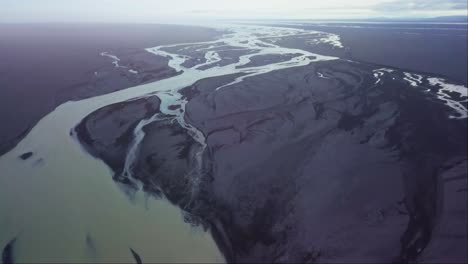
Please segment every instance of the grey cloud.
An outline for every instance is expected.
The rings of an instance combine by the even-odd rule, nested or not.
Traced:
[[[455,5],[454,8],[455,9],[468,9],[468,1],[466,1]]]
[[[379,11],[388,12],[399,11],[436,10],[460,10],[467,9],[468,5],[467,0],[396,0],[396,1],[381,3],[374,6],[373,9]]]

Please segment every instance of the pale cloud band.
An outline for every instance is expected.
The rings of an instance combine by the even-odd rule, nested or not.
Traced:
[[[373,7],[377,10],[387,12],[400,11],[404,11],[427,10],[443,11],[454,10],[466,10],[468,5],[467,0],[409,0],[397,0],[395,1],[383,2],[376,5]]]
[[[456,15],[466,15],[468,11],[467,0],[328,0],[224,0],[40,0],[1,0],[0,5],[0,21],[13,22],[51,22],[55,21],[70,22],[154,22],[193,19],[306,19],[392,17],[432,17]]]

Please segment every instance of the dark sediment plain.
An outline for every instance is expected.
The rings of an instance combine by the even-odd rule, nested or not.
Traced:
[[[198,144],[175,122],[168,117],[157,120],[143,127],[145,134],[137,160],[131,169],[133,176],[131,181],[121,172],[125,159],[120,149],[129,147],[132,139],[128,136],[137,120],[157,111],[157,98],[133,101],[101,109],[88,117],[78,126],[79,137],[89,151],[113,168],[118,180],[133,189],[137,178],[145,190],[159,197],[164,196],[185,210],[188,222],[209,228],[227,260],[233,262],[333,262],[467,262],[467,156],[466,119],[447,118],[449,116],[460,117],[460,113],[444,104],[440,97],[441,86],[422,76],[414,86],[408,79],[408,74],[397,70],[383,69],[375,66],[339,60],[312,64],[304,67],[281,70],[249,78],[221,89],[217,88],[234,80],[238,76],[227,76],[205,79],[180,91],[187,99],[185,120],[203,132],[207,145],[203,155],[203,176],[196,182],[188,176]],[[453,93],[453,99],[464,104],[460,94]]]
[[[103,108],[98,112],[84,119],[82,123],[75,130],[80,140],[88,151],[108,164],[115,173],[116,179],[119,179],[118,176],[123,174],[124,169],[122,160],[126,158],[129,146],[133,139],[133,132],[140,120],[151,117],[159,111],[160,100],[155,96],[150,99],[138,99],[128,102],[120,103]]]
[[[0,246],[3,262],[191,262],[317,262],[466,262],[467,230],[467,88],[456,81],[437,75],[390,68],[326,56],[300,49],[283,47],[287,43],[306,44],[314,48],[329,46],[337,52],[346,50],[337,34],[294,29],[252,26],[230,26],[220,38],[200,43],[157,46],[146,51],[167,60],[176,76],[94,97],[62,104],[42,119],[15,148],[0,157]],[[100,54],[115,68],[133,74],[141,69],[111,52],[104,52]]]
[[[5,247],[2,252],[2,263],[5,264],[10,264],[14,263],[13,248],[15,243],[15,239],[14,239],[8,243]]]
[[[2,58],[0,62],[0,122],[3,126],[0,130],[0,154],[4,154],[19,142],[41,118],[64,102],[83,99],[162,79],[179,74],[167,65],[169,59],[146,52],[145,48],[168,44],[209,40],[219,36],[219,32],[207,28],[170,25],[146,25],[66,24],[62,25],[48,24],[39,25],[29,24],[2,24],[0,28],[0,53]]]
[[[339,48],[322,43],[318,45],[308,42],[309,38],[293,38],[278,39],[278,44],[289,47],[295,47],[315,52],[320,54],[336,56],[362,62],[379,64],[407,70],[408,71],[424,72],[446,77],[464,84],[468,85],[468,63],[467,59],[468,53],[468,24],[464,23],[374,23],[332,22],[308,22],[304,21],[282,26],[333,33],[337,35],[344,48]]]

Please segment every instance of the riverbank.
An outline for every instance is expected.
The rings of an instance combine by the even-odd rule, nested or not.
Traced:
[[[215,92],[202,83],[197,84],[199,94],[188,102],[186,118],[206,134],[209,160],[212,164],[211,199],[220,203],[217,217],[222,223],[237,262],[339,262],[343,261],[370,262],[409,261],[416,259],[425,247],[444,237],[444,242],[451,245],[451,260],[466,260],[466,254],[462,249],[466,243],[466,228],[459,226],[465,216],[440,208],[439,203],[450,198],[452,206],[466,212],[466,192],[452,190],[443,194],[435,191],[445,185],[437,180],[452,173],[449,168],[454,167],[456,172],[466,170],[466,120],[449,120],[451,110],[441,102],[434,102],[437,92],[424,94],[424,87],[431,87],[426,83],[415,89],[406,81],[403,73],[396,71],[376,79],[374,66],[340,61],[331,61],[292,70],[279,71],[247,79],[243,82]],[[457,226],[455,233],[447,237],[436,225],[441,217]],[[437,256],[437,260],[444,259],[441,249],[433,247],[424,252],[423,260],[431,262],[430,256]],[[463,172],[454,184],[462,188],[468,177]]]
[[[276,24],[278,26],[328,32],[338,35],[343,48],[333,47],[324,44],[316,45],[297,39],[288,39],[278,42],[285,46],[299,48],[326,55],[335,56],[365,63],[370,63],[392,67],[407,71],[425,73],[432,75],[442,76],[468,86],[468,63],[466,59],[468,55],[468,50],[467,46],[468,38],[467,30],[468,24],[448,23],[388,23],[362,23],[325,21],[319,22],[295,21],[294,23]]]
[[[281,70],[247,79],[240,83],[217,90],[221,86],[234,80],[235,76],[204,79],[180,92],[188,99],[185,119],[204,133],[208,145],[204,155],[204,176],[198,184],[187,178],[195,144],[176,124],[168,125],[165,121],[155,122],[144,129],[146,134],[132,175],[143,184],[143,189],[157,197],[165,197],[185,211],[188,223],[208,227],[228,262],[336,262],[345,261],[382,262],[445,259],[443,251],[448,247],[439,248],[431,245],[444,242],[450,246],[452,260],[467,259],[459,236],[466,236],[466,229],[460,226],[464,217],[454,211],[465,210],[466,191],[450,189],[442,193],[436,191],[446,185],[442,179],[467,168],[466,137],[466,120],[448,119],[457,112],[436,100],[437,89],[430,93],[423,91],[436,88],[423,80],[421,86],[413,87],[402,72],[381,71],[373,66],[341,61],[331,61],[294,69]],[[441,218],[446,229],[452,223],[458,227],[456,233],[450,236],[437,226]],[[464,174],[453,183],[461,189],[467,178]],[[453,207],[448,211],[439,205],[448,199]],[[200,189],[195,197],[191,191],[195,186]],[[97,146],[109,138],[93,142]],[[97,112],[88,122],[101,115]],[[115,136],[126,134],[123,129]]]
[[[2,126],[0,133],[0,155],[4,154],[18,143],[42,117],[66,101],[83,99],[100,95],[173,76],[177,74],[173,69],[167,66],[168,59],[146,52],[145,48],[166,44],[211,40],[221,34],[214,30],[200,27],[167,25],[146,25],[66,24],[62,25],[52,24],[33,25],[27,24],[0,24],[0,49],[3,55],[0,64],[0,122]],[[113,57],[120,61],[117,66]]]
[[[308,36],[306,32],[287,29],[256,27],[237,27],[220,41],[190,45],[149,49],[153,54],[171,57],[170,65],[181,75],[105,95],[63,104],[39,122],[18,146],[0,159],[1,176],[0,212],[8,212],[2,225],[8,233],[0,233],[0,247],[5,248],[16,238],[13,253],[16,261],[40,260],[136,261],[217,262],[221,251],[228,262],[397,262],[444,259],[446,249],[436,245],[449,245],[452,259],[464,261],[463,240],[467,231],[459,224],[465,222],[466,192],[463,188],[467,174],[458,174],[466,169],[466,88],[443,78],[338,59],[295,49],[283,48],[269,42],[287,38],[306,38],[311,42],[340,46],[335,35],[323,34]],[[225,65],[217,51],[230,53],[233,49],[242,50]],[[188,69],[186,51],[200,65]],[[122,65],[110,53],[104,53],[117,66]],[[48,241],[37,245],[36,237],[47,237]],[[241,67],[249,62],[254,57],[255,67]],[[300,54],[287,61],[290,54]],[[27,226],[28,232],[17,234]],[[266,54],[285,55],[261,57]]]

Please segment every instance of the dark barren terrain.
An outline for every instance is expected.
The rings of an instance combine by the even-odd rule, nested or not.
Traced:
[[[336,23],[326,22],[318,23],[296,22],[297,24],[287,24],[290,27],[328,32],[338,34],[346,49],[337,49],[326,45],[310,46],[295,40],[286,40],[282,45],[311,49],[316,53],[337,56],[363,62],[389,66],[411,71],[424,72],[444,76],[461,83],[468,84],[468,63],[467,59],[468,53],[468,24],[464,23],[458,24],[436,23],[413,23],[409,22],[393,23],[353,23],[347,22]]]
[[[155,198],[165,198],[183,210],[186,222],[209,229],[228,263],[465,263],[468,258],[467,202],[468,166],[467,140],[466,95],[436,83],[429,77],[446,78],[452,86],[466,85],[466,36],[437,36],[439,30],[428,34],[406,34],[394,29],[353,28],[302,25],[293,27],[327,31],[340,35],[345,48],[322,43],[310,45],[305,38],[295,36],[274,40],[277,45],[341,57],[335,60],[314,62],[304,66],[277,70],[251,77],[227,86],[246,72],[202,79],[180,91],[187,105],[168,105],[169,110],[183,113],[184,121],[201,132],[205,139],[206,149],[172,115],[163,114],[164,94],[143,97],[105,106],[84,118],[69,134],[77,137],[87,152],[106,163],[113,172],[113,178],[131,198],[139,187]],[[198,28],[182,29],[172,36],[172,29],[155,27],[162,32],[153,39],[146,34],[148,27],[140,31],[127,28],[129,37],[142,40],[138,44],[126,42],[118,29],[87,32],[84,40],[93,36],[98,45],[86,42],[86,52],[77,43],[81,38],[66,39],[67,49],[55,51],[45,37],[47,56],[33,52],[22,54],[21,60],[10,57],[14,69],[0,79],[6,96],[14,99],[1,106],[1,118],[8,128],[1,131],[0,153],[12,147],[16,136],[61,102],[85,98],[176,75],[176,71],[167,66],[168,59],[148,53],[143,48],[162,44],[214,38],[219,32]],[[212,64],[202,65],[201,70],[232,64],[251,51],[217,44],[210,47],[222,58]],[[182,66],[193,67],[209,60],[202,48],[171,47],[181,55],[191,56]],[[295,54],[257,55],[243,68],[290,60]],[[143,138],[135,154],[137,159],[126,169],[137,126],[155,115],[159,117],[142,128]],[[70,68],[59,69],[42,66],[53,58],[63,60],[71,51]],[[14,239],[3,250],[2,261],[13,261]],[[36,85],[45,91],[37,100],[25,99]],[[202,154],[201,174],[194,173],[197,154]],[[116,67],[111,57],[98,55],[106,51],[121,58]],[[129,248],[137,262],[144,261],[137,248]],[[111,32],[104,43],[99,42],[99,32]],[[15,43],[1,40],[0,46],[12,47]],[[0,61],[0,73],[6,72],[7,66]],[[33,72],[39,76],[24,76],[25,72]],[[10,31],[10,39],[20,38]]]
[[[215,88],[235,77],[228,76],[203,80],[183,91],[189,97],[186,119],[206,134],[208,148],[205,155],[205,175],[200,196],[190,197],[191,181],[185,178],[190,167],[187,155],[196,143],[174,124],[160,121],[146,127],[145,132],[150,136],[145,138],[138,163],[134,169],[136,177],[143,182],[145,189],[155,194],[163,192],[167,198],[193,215],[195,222],[202,222],[211,227],[216,240],[229,261],[236,262],[404,262],[417,260],[432,262],[466,260],[466,183],[467,157],[466,120],[447,120],[448,109],[434,101],[433,96],[408,87],[399,71],[387,75],[376,85],[373,73],[375,66],[343,61],[319,63],[298,69],[283,70],[247,79],[243,82],[214,92]],[[128,147],[131,124],[145,116],[145,106],[155,104],[149,101],[132,101],[124,108],[113,106],[115,113],[104,109],[92,115],[80,125],[83,138],[91,137],[95,155],[108,162],[119,176],[123,162],[119,149]],[[119,129],[95,122],[107,115],[108,122],[125,124],[118,134],[105,133]],[[329,79],[319,78],[317,72],[326,72]]]
[[[64,24],[0,24],[0,48],[1,52],[0,69],[0,128],[0,154],[7,152],[35,125],[38,120],[59,105],[67,101],[91,97],[175,75],[175,71],[167,66],[167,59],[148,53],[143,49],[160,45],[208,40],[220,34],[207,28],[166,25]],[[120,67],[114,66],[112,58],[99,55],[103,52],[107,52],[118,57]],[[137,74],[128,71],[137,70]]]

